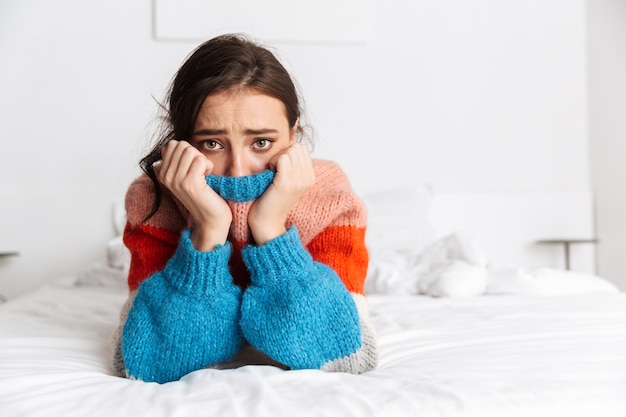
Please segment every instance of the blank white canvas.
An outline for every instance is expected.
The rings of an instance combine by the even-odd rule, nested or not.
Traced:
[[[370,1],[356,0],[266,0],[261,2],[248,0],[210,1],[204,0],[154,0],[154,35],[156,39],[171,40],[207,39],[217,34],[235,32],[248,33],[267,41],[360,43],[367,42]]]

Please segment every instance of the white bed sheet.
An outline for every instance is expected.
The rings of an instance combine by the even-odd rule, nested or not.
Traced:
[[[0,416],[24,416],[263,416],[295,415],[302,416],[338,415],[343,416],[548,416],[626,416],[626,294],[602,294],[562,297],[541,297],[502,295],[436,299],[423,296],[370,296],[371,316],[379,334],[380,366],[374,371],[361,376],[317,371],[286,371],[264,366],[248,366],[233,370],[201,370],[185,376],[182,380],[162,385],[112,377],[108,339],[117,322],[118,311],[125,297],[124,288],[73,286],[71,279],[47,285],[0,307]]]

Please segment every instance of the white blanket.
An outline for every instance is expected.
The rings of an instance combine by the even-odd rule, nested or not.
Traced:
[[[552,297],[497,295],[457,298],[435,298],[420,296],[370,296],[371,316],[379,334],[380,367],[362,376],[314,371],[286,371],[264,366],[248,366],[233,370],[199,370],[174,383],[161,385],[113,377],[109,362],[108,338],[117,323],[119,309],[125,297],[124,287],[76,286],[67,281],[45,287],[0,306],[0,415],[4,417],[23,416],[250,416],[442,416],[623,417],[626,413],[626,294],[604,294]]]

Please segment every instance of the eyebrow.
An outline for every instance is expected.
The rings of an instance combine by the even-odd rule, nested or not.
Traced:
[[[228,132],[223,129],[202,129],[193,133],[194,135],[203,136],[207,136],[224,135]],[[272,134],[276,134],[280,132],[277,129],[263,128],[261,129],[247,129],[243,132],[247,135],[257,135]]]

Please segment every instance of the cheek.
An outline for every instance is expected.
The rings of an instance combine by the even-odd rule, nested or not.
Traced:
[[[226,175],[228,169],[228,165],[226,159],[217,154],[209,152],[200,152],[212,163],[213,167],[210,173],[211,175],[220,176]]]
[[[264,171],[270,168],[270,161],[276,156],[284,152],[291,145],[285,141],[285,142],[273,146],[272,149],[265,153],[261,153],[251,152],[248,159],[250,171],[254,173],[259,173]]]
[[[253,153],[250,156],[248,160],[249,166],[249,170],[254,174],[262,172],[269,169],[270,161],[278,152],[271,151],[263,154]]]

